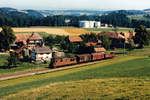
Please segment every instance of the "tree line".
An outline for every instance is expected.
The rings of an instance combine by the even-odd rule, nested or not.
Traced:
[[[38,26],[73,26],[78,27],[78,22],[82,20],[90,20],[101,21],[103,23],[112,24],[113,26],[124,27],[130,27],[135,28],[140,25],[143,25],[147,27],[150,27],[150,22],[148,21],[141,21],[133,19],[131,20],[126,16],[131,15],[128,12],[124,11],[117,11],[119,12],[114,12],[107,14],[109,15],[95,16],[85,16],[87,15],[79,16],[73,16],[61,15],[49,16],[42,18],[35,17],[22,15],[18,14],[8,14],[8,15],[4,13],[0,12],[0,26],[5,26],[20,27]],[[69,20],[68,22],[65,20]]]

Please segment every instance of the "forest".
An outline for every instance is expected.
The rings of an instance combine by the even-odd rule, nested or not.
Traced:
[[[78,27],[78,22],[82,20],[90,20],[101,21],[103,23],[111,24],[115,27],[125,27],[134,28],[140,25],[143,25],[149,28],[150,26],[150,21],[139,20],[131,19],[130,19],[126,16],[131,15],[133,14],[122,10],[117,12],[112,12],[106,15],[96,16],[86,16],[88,15],[77,16],[59,15],[50,16],[44,17],[43,18],[30,16],[20,13],[18,13],[10,14],[3,11],[0,12],[0,26],[5,26],[18,27],[22,27],[39,26],[71,26]],[[149,17],[145,15],[144,17],[150,18]]]

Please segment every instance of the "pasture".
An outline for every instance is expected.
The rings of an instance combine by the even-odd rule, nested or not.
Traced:
[[[114,28],[86,28],[87,31],[97,32],[104,31],[114,31]],[[134,31],[134,29],[132,28],[118,28],[117,31],[126,32],[130,31]]]

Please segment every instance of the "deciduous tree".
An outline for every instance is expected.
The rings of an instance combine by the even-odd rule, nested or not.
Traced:
[[[13,30],[10,28],[12,27],[4,26],[3,25],[2,30],[0,33],[0,50],[9,50],[10,46],[10,44],[12,44],[14,42],[16,38],[14,34],[13,35]]]
[[[149,45],[150,43],[150,32],[147,31],[145,26],[142,25],[138,27],[135,29],[136,34],[134,38],[135,45],[136,44],[138,44],[140,48],[142,48],[146,45]]]

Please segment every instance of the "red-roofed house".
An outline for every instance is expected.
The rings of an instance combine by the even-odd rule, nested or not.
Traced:
[[[31,33],[33,34],[16,34],[16,39],[15,43],[19,45],[17,46],[23,47],[21,46],[25,45],[30,49],[32,49],[34,47],[41,47],[43,44],[43,39],[40,35],[36,33]]]

